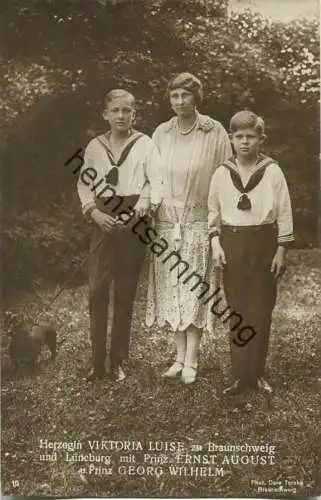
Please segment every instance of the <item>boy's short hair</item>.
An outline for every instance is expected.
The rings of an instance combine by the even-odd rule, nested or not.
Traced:
[[[229,129],[231,134],[235,133],[239,129],[249,128],[253,129],[261,136],[265,136],[265,124],[263,118],[255,114],[253,111],[244,110],[237,113],[232,117],[230,121],[230,125]]]
[[[135,97],[129,92],[123,89],[114,89],[110,91],[106,94],[105,101],[105,105],[108,106],[108,105],[113,99],[120,98],[124,98],[128,99],[131,103],[132,106],[135,107]]]
[[[178,88],[183,88],[189,91],[193,94],[195,102],[199,105],[203,99],[203,90],[201,81],[196,77],[192,74],[188,72],[184,72],[177,75],[171,79],[168,83],[168,93]]]

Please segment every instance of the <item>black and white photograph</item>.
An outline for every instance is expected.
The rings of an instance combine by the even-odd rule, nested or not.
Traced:
[[[214,498],[317,499],[321,492],[321,406],[321,313],[320,52],[318,0],[4,0],[1,4],[2,57],[1,70],[1,293],[2,297],[1,344],[1,493],[4,499],[29,498]]]

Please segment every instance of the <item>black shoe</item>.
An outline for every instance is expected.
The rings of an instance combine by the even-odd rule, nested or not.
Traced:
[[[246,387],[245,386],[241,381],[240,379],[237,379],[232,385],[223,390],[223,394],[226,395],[233,395],[238,394],[244,391]]]
[[[87,381],[90,382],[94,381],[98,379],[102,379],[104,377],[105,373],[105,369],[103,368],[92,368],[86,378]]]

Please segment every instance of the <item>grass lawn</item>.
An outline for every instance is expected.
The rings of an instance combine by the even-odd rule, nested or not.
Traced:
[[[252,392],[240,397],[223,397],[222,390],[230,381],[228,344],[226,332],[218,320],[215,336],[204,335],[201,349],[199,378],[193,386],[183,386],[179,380],[167,381],[159,377],[171,358],[173,348],[167,331],[154,327],[149,331],[144,325],[144,296],[146,280],[142,279],[138,293],[133,329],[130,359],[127,366],[130,374],[123,383],[114,383],[108,378],[89,385],[84,379],[90,356],[90,344],[88,334],[87,287],[66,290],[55,303],[48,316],[54,318],[60,338],[66,339],[54,364],[47,363],[47,352],[43,352],[38,375],[19,378],[5,373],[2,382],[2,491],[3,495],[98,496],[141,496],[154,497],[205,496],[263,496],[258,489],[258,481],[264,482],[264,487],[296,488],[296,495],[311,496],[321,492],[320,467],[320,376],[321,285],[320,252],[316,250],[294,250],[289,253],[288,269],[280,284],[278,301],[275,309],[270,349],[266,374],[275,392],[270,396]],[[65,450],[57,450],[58,461],[40,461],[40,439],[64,442],[80,441],[83,445],[82,453],[89,453],[88,440],[119,440],[140,441],[145,448],[148,441],[171,441],[184,443],[184,454],[215,455],[207,450],[209,441],[220,445],[275,445],[275,464],[244,464],[230,463],[233,455],[246,455],[246,452],[216,452],[218,466],[225,459],[223,476],[208,473],[208,464],[203,477],[194,477],[188,463],[185,476],[172,476],[168,467],[178,459],[176,451],[167,452],[162,472],[141,475],[136,467],[142,464],[144,451],[137,452],[132,475],[121,475],[118,470],[121,452],[93,451],[97,455],[111,455],[113,474],[85,473],[81,468],[90,464],[65,461]],[[53,294],[52,290],[42,292],[36,301],[27,296],[20,300],[19,308],[31,317],[40,307],[40,299],[46,300]],[[295,493],[279,491],[265,496],[290,496]],[[197,446],[203,446],[203,452],[195,451]],[[106,469],[105,464],[95,464]]]

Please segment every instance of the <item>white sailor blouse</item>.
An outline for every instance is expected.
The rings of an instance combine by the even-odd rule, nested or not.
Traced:
[[[275,160],[267,156],[260,154],[255,165],[254,170],[245,185],[243,184],[236,158],[232,157],[219,166],[212,176],[208,199],[208,222],[209,232],[211,237],[219,235],[221,225],[236,226],[249,226],[276,223],[278,231],[278,243],[282,246],[294,241],[293,230],[293,222],[290,195],[285,177],[281,169]]]
[[[95,205],[96,198],[102,196],[109,186],[114,186],[114,190],[117,195],[123,196],[137,194],[142,198],[148,198],[152,204],[158,205],[162,199],[162,168],[160,156],[157,148],[152,140],[145,134],[135,131],[133,135],[127,140],[117,161],[114,158],[109,146],[108,137],[108,133],[96,137],[90,141],[85,151],[84,158],[84,163],[81,170],[77,186],[79,196],[84,214]],[[82,174],[87,169],[92,169],[95,174],[93,182],[82,182]]]

